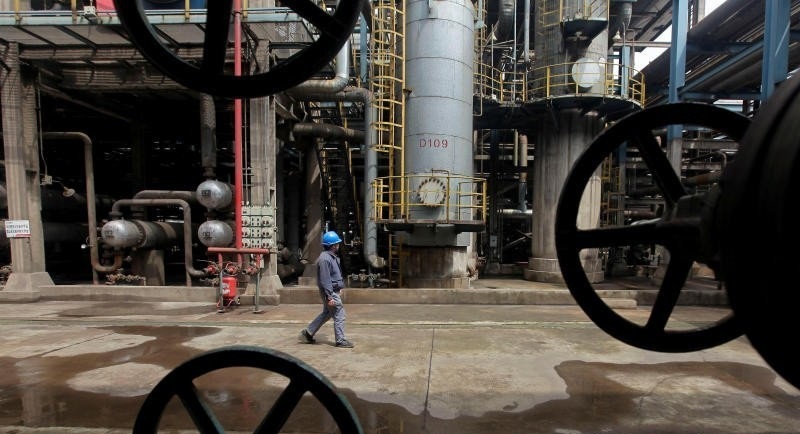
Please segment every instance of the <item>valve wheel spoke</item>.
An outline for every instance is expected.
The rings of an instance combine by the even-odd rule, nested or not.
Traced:
[[[335,391],[334,386],[318,372],[301,361],[281,352],[255,346],[230,346],[209,351],[186,361],[168,373],[154,388],[145,400],[134,423],[133,434],[157,434],[161,417],[172,398],[177,395],[199,432],[211,434],[223,434],[225,430],[210,407],[203,401],[193,381],[203,375],[216,370],[234,367],[246,367],[257,368],[281,374],[289,379],[289,383],[255,430],[253,434],[279,433],[306,393],[313,395],[330,414],[342,434],[363,434],[362,430],[354,411],[345,398]]]
[[[686,192],[680,180],[678,175],[674,170],[652,133],[640,135],[634,139],[645,163],[650,169],[653,175],[655,184],[657,185],[668,205],[674,205],[680,197],[684,196]]]
[[[224,73],[233,11],[233,0],[218,0],[208,1],[202,57],[199,63],[191,62],[180,57],[163,43],[158,31],[149,21],[140,0],[114,0],[117,15],[127,34],[142,54],[165,75],[190,89],[218,97],[239,98],[263,97],[291,88],[305,81],[331,61],[352,34],[365,0],[340,0],[332,15],[309,0],[289,0],[282,2],[317,29],[319,36],[311,43],[280,62],[270,66],[269,70],[248,75],[233,75]]]

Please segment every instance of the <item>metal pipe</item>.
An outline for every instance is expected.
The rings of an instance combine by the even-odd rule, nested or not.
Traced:
[[[349,59],[350,43],[348,39],[335,57],[335,77],[331,79],[317,80],[308,80],[286,91],[289,96],[300,97],[309,93],[333,93],[341,91],[347,84],[349,80]]]
[[[365,119],[364,124],[368,131],[364,136],[364,148],[365,156],[364,179],[365,186],[364,201],[364,236],[363,251],[365,258],[371,267],[382,268],[386,265],[385,259],[377,254],[377,225],[370,217],[373,206],[373,182],[377,176],[377,151],[373,145],[376,141],[376,131],[372,124],[377,115],[377,110],[373,104],[373,94],[370,90],[357,87],[347,86],[343,90],[333,93],[324,93],[308,91],[299,92],[295,96],[296,98],[311,101],[363,101],[365,108]]]
[[[243,134],[242,130],[243,126],[242,101],[239,97],[234,100],[234,131],[235,153],[235,187],[234,191],[235,223],[235,245],[238,249],[242,247],[242,213],[243,191],[243,159],[242,155],[243,143]],[[241,21],[242,9],[241,0],[234,0],[233,10],[234,20],[234,75],[238,76],[242,75],[241,64],[242,51],[241,44]]]
[[[176,243],[182,241],[183,235],[179,230],[180,223],[163,222],[159,221],[133,220],[142,235],[140,243],[136,246],[137,248],[154,249],[162,248]]]
[[[707,173],[698,175],[681,180],[682,186],[690,187],[713,184],[718,182],[723,171],[714,171]],[[662,193],[660,188],[654,186],[652,187],[644,188],[629,192],[628,195],[632,197],[638,197],[654,195]]]
[[[518,159],[518,166],[521,170],[519,171],[518,200],[518,208],[523,212],[527,210],[527,204],[526,200],[527,194],[527,169],[528,163],[527,159],[528,155],[528,139],[526,134],[519,134],[518,139],[519,145],[518,150],[519,154]]]
[[[115,254],[113,265],[105,266],[100,264],[99,255],[97,231],[96,198],[94,179],[93,159],[92,152],[92,142],[87,134],[80,132],[46,132],[42,134],[43,140],[71,140],[78,139],[83,143],[86,192],[87,214],[89,236],[90,258],[93,269],[93,284],[99,284],[97,272],[102,272],[106,273],[113,272],[121,267],[123,258],[121,254]]]
[[[175,199],[181,199],[191,203],[197,203],[196,193],[193,191],[179,191],[157,190],[143,190],[134,194],[133,199],[166,199],[170,198]],[[134,212],[139,217],[137,218],[146,219],[143,210],[139,209]]]
[[[313,122],[295,123],[292,130],[293,135],[304,136],[311,136],[328,138],[343,139],[355,141],[363,143],[365,136],[364,131],[341,127],[336,125]]]
[[[524,0],[524,20],[523,29],[524,33],[523,37],[524,43],[523,47],[524,51],[524,60],[526,64],[530,63],[529,53],[530,49],[530,16],[531,10],[530,0]]]
[[[201,165],[204,170],[203,176],[210,179],[215,176],[214,172],[217,165],[216,126],[216,111],[213,98],[209,95],[203,94],[201,98],[200,105],[201,130],[200,134],[201,154]]]
[[[151,206],[176,205],[182,207],[183,215],[183,233],[185,266],[187,273],[187,286],[191,286],[191,277],[203,277],[206,273],[193,267],[192,243],[192,231],[191,226],[192,222],[191,211],[191,207],[187,201],[180,199],[122,199],[114,202],[111,212],[112,215],[121,215],[120,207],[125,206]]]
[[[190,203],[197,203],[196,192],[194,191],[157,190],[143,190],[134,194],[133,199],[180,199]]]

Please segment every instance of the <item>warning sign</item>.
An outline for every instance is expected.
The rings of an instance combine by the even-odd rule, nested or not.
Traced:
[[[5,220],[5,232],[7,238],[28,238],[31,236],[30,231],[30,220]]]

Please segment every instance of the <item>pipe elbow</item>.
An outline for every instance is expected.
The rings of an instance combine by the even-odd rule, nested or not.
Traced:
[[[119,254],[115,254],[113,264],[109,266],[100,264],[99,259],[93,256],[91,260],[92,265],[95,271],[102,273],[111,273],[116,271],[122,267],[123,259],[123,255],[118,253]]]

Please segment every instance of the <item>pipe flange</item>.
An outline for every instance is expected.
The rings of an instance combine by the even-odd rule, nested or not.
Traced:
[[[431,207],[436,207],[443,204],[446,196],[446,186],[443,180],[435,177],[429,177],[429,178],[422,180],[419,185],[417,193],[418,201],[423,205]]]

